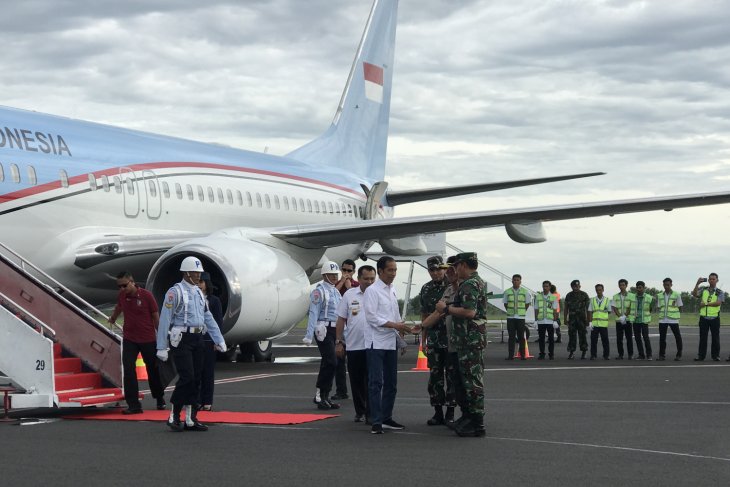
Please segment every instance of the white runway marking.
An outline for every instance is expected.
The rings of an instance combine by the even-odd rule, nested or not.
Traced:
[[[698,459],[712,460],[724,462],[730,462],[730,458],[701,455],[686,453],[636,448],[606,445],[561,441],[539,440],[534,439],[518,438],[487,436],[486,438],[496,440],[546,444],[555,445],[573,446],[589,448],[615,450],[642,453],[682,457]]]

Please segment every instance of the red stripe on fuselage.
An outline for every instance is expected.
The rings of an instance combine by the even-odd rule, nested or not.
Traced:
[[[303,182],[331,188],[351,193],[362,198],[362,194],[349,188],[330,183],[309,178],[285,174],[272,171],[223,165],[224,164],[193,162],[159,162],[129,165],[124,167],[135,171],[139,171],[164,168],[202,168],[226,170],[270,176]],[[9,193],[0,196],[0,204],[30,196],[61,188],[61,180],[50,182]],[[97,178],[104,176],[125,176],[124,172],[120,173],[120,167],[91,172]],[[88,181],[88,173],[80,175],[69,177],[69,186]]]

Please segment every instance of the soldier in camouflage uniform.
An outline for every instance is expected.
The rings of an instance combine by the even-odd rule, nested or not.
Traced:
[[[564,299],[564,320],[568,325],[568,333],[569,337],[568,350],[569,354],[568,359],[573,359],[576,348],[576,334],[578,339],[580,349],[582,353],[581,359],[584,359],[588,348],[587,340],[588,310],[590,299],[586,293],[580,290],[580,283],[577,279],[571,282],[572,291],[567,294]]]
[[[425,347],[425,351],[430,371],[428,386],[430,402],[435,411],[434,416],[427,421],[428,426],[445,424],[443,406],[452,406],[452,420],[453,418],[453,388],[448,377],[445,378],[447,365],[448,351],[448,339],[444,319],[440,318],[435,324],[422,332],[421,337]],[[445,269],[441,268],[443,261],[439,255],[427,259],[427,266],[431,281],[424,284],[420,292],[421,320],[424,321],[429,315],[435,311],[435,305],[442,297],[448,285],[445,279]],[[447,391],[451,389],[451,397],[447,397]],[[424,334],[426,339],[424,343]]]
[[[476,271],[478,264],[476,252],[464,252],[456,255],[455,265],[458,277],[463,280],[457,293],[456,299],[451,306],[440,300],[436,306],[437,310],[453,317],[453,333],[450,338],[457,351],[459,375],[465,394],[465,403],[466,409],[463,416],[454,424],[457,435],[480,437],[486,434],[484,426],[483,353],[486,346],[486,310],[487,306],[486,285]]]

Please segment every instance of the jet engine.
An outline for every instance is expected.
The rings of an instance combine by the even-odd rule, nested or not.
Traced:
[[[221,329],[228,344],[233,346],[247,342],[257,342],[269,339],[288,331],[306,314],[308,308],[310,283],[302,267],[283,251],[260,243],[242,239],[213,235],[187,241],[172,248],[160,257],[151,269],[147,281],[147,287],[161,304],[168,289],[181,280],[180,264],[185,257],[193,255],[200,259],[206,272],[210,273],[223,305],[224,315]]]

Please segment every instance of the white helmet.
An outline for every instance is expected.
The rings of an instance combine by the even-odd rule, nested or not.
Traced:
[[[334,262],[332,261],[327,261],[322,265],[321,270],[321,275],[323,276],[326,274],[335,274],[339,275],[340,273],[340,269],[338,265]]]
[[[201,262],[198,258],[191,256],[185,258],[182,262],[180,267],[180,271],[187,272],[203,272],[204,270]]]

